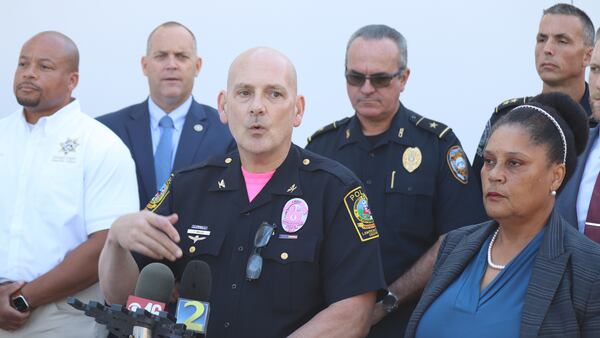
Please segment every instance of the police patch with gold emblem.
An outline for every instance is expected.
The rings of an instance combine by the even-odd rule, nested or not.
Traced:
[[[464,184],[468,184],[468,163],[466,155],[461,147],[457,145],[455,145],[448,150],[447,155],[447,162],[450,169],[453,175],[460,183]]]
[[[170,192],[170,186],[173,175],[171,175],[161,188],[148,203],[146,207],[149,211],[155,211],[162,203],[168,195]]]
[[[357,187],[345,195],[344,202],[350,217],[354,225],[360,240],[363,242],[379,237],[372,215],[371,211],[368,205],[368,201],[367,197],[363,192],[361,187]]]

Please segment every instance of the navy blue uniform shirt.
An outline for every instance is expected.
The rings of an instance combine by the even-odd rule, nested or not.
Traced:
[[[292,145],[287,157],[270,180],[253,201],[249,203],[238,152],[213,158],[196,167],[176,173],[148,205],[148,209],[164,215],[175,212],[180,216],[176,226],[181,237],[180,245],[184,253],[184,257],[169,265],[179,279],[187,262],[194,259],[204,260],[209,264],[212,274],[211,311],[207,333],[213,337],[282,337],[287,336],[329,305],[338,301],[372,291],[377,291],[385,288],[380,258],[377,229],[358,179],[348,170],[337,163]],[[262,222],[274,223],[276,227],[267,245],[260,251],[264,264],[259,280],[246,281],[246,265],[253,248],[255,233]],[[149,263],[150,259],[136,255],[136,259],[141,267]]]
[[[379,232],[384,272],[388,285],[406,272],[436,241],[440,235],[462,226],[481,222],[487,218],[484,211],[480,186],[470,178],[470,165],[457,138],[450,129],[441,123],[427,119],[409,110],[401,104],[387,132],[370,140],[362,134],[360,123],[356,116],[342,120],[324,128],[311,137],[307,149],[338,161],[353,171],[364,184]],[[370,337],[400,337],[416,300],[413,304],[404,305],[373,328]]]

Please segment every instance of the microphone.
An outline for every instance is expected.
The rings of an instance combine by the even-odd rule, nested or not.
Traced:
[[[139,276],[133,296],[128,297],[126,306],[128,310],[135,312],[139,307],[153,314],[158,315],[160,311],[165,311],[166,304],[169,300],[174,284],[174,277],[172,272],[166,265],[159,263],[151,263],[142,269]]]
[[[179,293],[180,297],[178,300],[176,311],[176,323],[181,323],[186,325],[186,329],[192,331],[205,335],[207,326],[210,309],[210,304],[206,301],[210,298],[212,279],[210,267],[206,262],[199,260],[192,260],[186,266],[182,276]]]
[[[138,278],[134,294],[136,296],[128,296],[127,307],[132,313],[141,308],[146,310],[150,313],[158,315],[160,311],[164,310],[166,304],[169,300],[174,284],[174,277],[172,272],[166,265],[159,263],[151,263],[142,269]],[[136,338],[152,338],[152,323],[146,323],[140,322],[133,325],[133,329],[132,336]]]

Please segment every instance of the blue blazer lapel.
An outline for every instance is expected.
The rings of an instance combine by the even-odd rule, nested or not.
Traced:
[[[206,115],[203,109],[194,99],[187,114],[177,148],[176,154],[173,167],[173,170],[179,170],[189,166],[195,163],[195,156],[201,147],[201,143],[208,131],[209,125],[205,123]],[[197,131],[193,128],[197,125],[202,125],[202,131]]]
[[[439,262],[440,265],[431,280],[432,284],[427,286],[428,292],[424,293],[420,302],[414,312],[413,316],[418,315],[419,320],[423,314],[427,309],[454,280],[461,274],[472,259],[479,251],[483,243],[496,228],[497,222],[489,222],[481,225],[481,228],[466,236],[455,245],[443,261]]]
[[[535,260],[531,277],[525,296],[522,316],[521,321],[520,336],[523,338],[528,337],[537,337],[541,326],[551,303],[555,296],[558,287],[564,274],[570,255],[565,253],[564,248],[564,227],[568,225],[560,217],[557,211],[553,211],[537,256]]]
[[[147,200],[139,202],[143,205],[150,200],[157,190],[155,179],[154,162],[152,148],[152,139],[150,129],[149,113],[147,99],[130,112],[130,119],[126,124],[126,128],[131,144],[131,149],[136,165],[138,177],[142,178],[137,182],[143,185],[143,191]]]

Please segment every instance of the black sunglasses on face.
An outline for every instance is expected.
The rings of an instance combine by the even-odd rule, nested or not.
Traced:
[[[275,224],[270,224],[264,221],[259,227],[255,235],[253,252],[250,256],[247,263],[246,272],[246,279],[249,281],[255,280],[259,278],[262,270],[263,263],[263,259],[260,253],[260,249],[266,246],[268,243],[276,226]]]
[[[362,87],[366,81],[368,79],[373,87],[378,88],[383,88],[389,86],[392,79],[402,74],[404,70],[402,67],[398,72],[392,74],[386,73],[378,73],[367,75],[354,71],[350,71],[345,74],[346,80],[349,85],[358,87]]]

